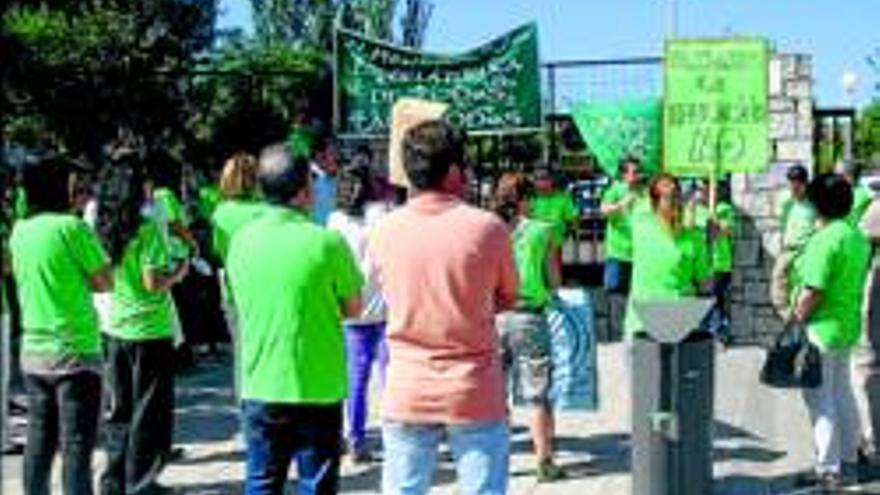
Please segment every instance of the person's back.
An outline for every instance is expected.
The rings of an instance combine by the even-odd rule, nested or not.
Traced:
[[[511,251],[506,227],[494,215],[467,205],[448,195],[427,193],[411,200],[405,207],[392,213],[377,226],[371,246],[388,309],[388,344],[392,359],[389,366],[383,412],[388,418],[446,423],[479,420],[497,420],[505,416],[502,380],[494,318],[498,303],[513,304],[516,293],[498,291],[515,287],[515,279],[506,263]]]
[[[91,230],[83,221],[70,214],[42,213],[16,222],[10,240],[14,275],[18,283],[19,298],[22,302],[23,326],[25,330],[23,341],[23,352],[26,358],[49,356],[99,360],[100,350],[97,316],[91,300],[91,291],[85,274],[92,274],[106,263],[106,259]]]
[[[289,464],[296,459],[299,482],[317,494],[330,494],[338,492],[339,450],[342,440],[342,402],[346,394],[345,355],[341,318],[357,314],[363,279],[342,236],[313,224],[307,214],[310,202],[309,165],[303,158],[294,158],[284,145],[275,145],[264,150],[260,157],[258,178],[266,203],[260,216],[241,228],[232,239],[226,262],[228,281],[239,319],[241,360],[239,364],[247,461],[245,493],[283,495]]]
[[[403,142],[406,173],[413,188],[408,203],[378,224],[367,246],[388,308],[388,343],[390,359],[383,399],[383,443],[386,453],[383,469],[383,494],[427,494],[435,466],[439,438],[445,433],[457,464],[459,481],[465,493],[506,494],[509,444],[499,346],[493,322],[495,314],[513,307],[517,294],[517,275],[506,225],[494,215],[466,205],[459,198],[466,189],[463,135],[444,121],[427,121],[408,130]]]
[[[9,242],[9,249],[22,312],[22,370],[28,393],[28,420],[27,443],[24,454],[24,494],[49,494],[52,477],[52,461],[59,450],[62,458],[62,487],[64,494],[92,494],[92,454],[96,444],[101,388],[101,345],[96,311],[92,305],[91,291],[107,291],[111,286],[108,258],[96,235],[83,221],[71,214],[69,192],[70,164],[61,158],[50,158],[24,173],[24,183],[31,201],[26,217],[15,222]]]
[[[243,398],[285,403],[323,403],[341,401],[345,395],[343,339],[341,331],[341,313],[338,307],[339,292],[348,295],[360,289],[360,277],[342,237],[311,223],[305,214],[287,208],[267,206],[261,217],[251,222],[236,235],[230,248],[227,267],[236,305],[239,311],[242,338]]]

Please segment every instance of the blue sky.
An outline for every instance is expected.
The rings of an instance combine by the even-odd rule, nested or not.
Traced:
[[[542,60],[614,58],[660,55],[667,24],[666,5],[670,0],[434,0],[435,7],[427,38],[427,49],[438,52],[455,52],[469,49],[525,22],[535,20],[539,27]],[[855,71],[859,81],[856,99],[861,104],[872,98],[877,77],[865,60],[875,46],[880,46],[880,35],[876,24],[880,16],[880,0],[675,0],[677,7],[677,32],[678,36],[759,35],[768,38],[780,51],[809,53],[813,56],[816,96],[821,106],[843,105],[846,101],[840,80],[844,71]],[[251,25],[250,0],[224,0],[220,26],[239,26],[249,29]]]

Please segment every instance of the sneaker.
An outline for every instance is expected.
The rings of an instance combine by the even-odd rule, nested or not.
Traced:
[[[538,466],[537,473],[538,482],[540,483],[553,482],[567,478],[566,472],[560,467],[556,465],[551,458],[547,458],[540,461]]]
[[[816,487],[822,490],[834,490],[842,488],[851,483],[848,479],[839,473],[818,473],[811,471],[812,472],[802,473],[796,476],[794,483],[796,488],[801,488]]]

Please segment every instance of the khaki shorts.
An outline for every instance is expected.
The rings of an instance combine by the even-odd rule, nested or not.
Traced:
[[[525,402],[535,405],[548,405],[552,370],[551,338],[549,328],[543,313],[516,312],[507,312],[499,315],[498,321],[502,347],[502,360],[508,380],[515,380],[513,385],[520,393]]]

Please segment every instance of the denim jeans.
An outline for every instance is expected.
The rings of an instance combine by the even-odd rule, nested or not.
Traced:
[[[345,330],[349,384],[349,397],[346,403],[347,439],[351,447],[356,451],[365,448],[365,429],[368,411],[367,397],[369,393],[369,383],[374,363],[378,362],[380,375],[380,385],[384,379],[384,371],[387,361],[387,351],[384,339],[385,323],[374,324],[347,324]]]
[[[383,426],[383,440],[385,451],[382,486],[382,495],[421,495],[429,492],[435,468],[438,448],[444,430],[455,460],[459,488],[458,493],[465,495],[502,495],[507,493],[509,453],[509,429],[506,422],[497,422],[451,425],[386,422]]]
[[[92,459],[97,437],[101,388],[100,376],[92,372],[85,371],[61,376],[50,376],[27,374],[25,380],[29,398],[27,442],[24,459],[24,495],[49,495],[53,460],[60,444],[62,459],[62,490],[65,495],[89,495],[93,494],[92,477]]]
[[[341,447],[342,413],[342,403],[327,405],[274,404],[251,400],[243,400],[243,417],[246,447],[246,468],[245,495],[283,495],[291,460],[295,458],[297,462],[299,495],[332,495],[338,492]]]
[[[156,481],[164,467],[171,447],[173,427],[174,388],[173,342],[171,338],[146,341],[128,341],[106,336],[106,368],[105,375],[109,403],[105,425],[105,445],[107,452],[107,465],[101,480],[101,491],[103,495],[131,495],[150,494],[158,489]]]
[[[603,280],[604,287],[608,293],[619,294],[628,294],[629,292],[632,270],[632,262],[611,258],[607,258],[604,263]]]

